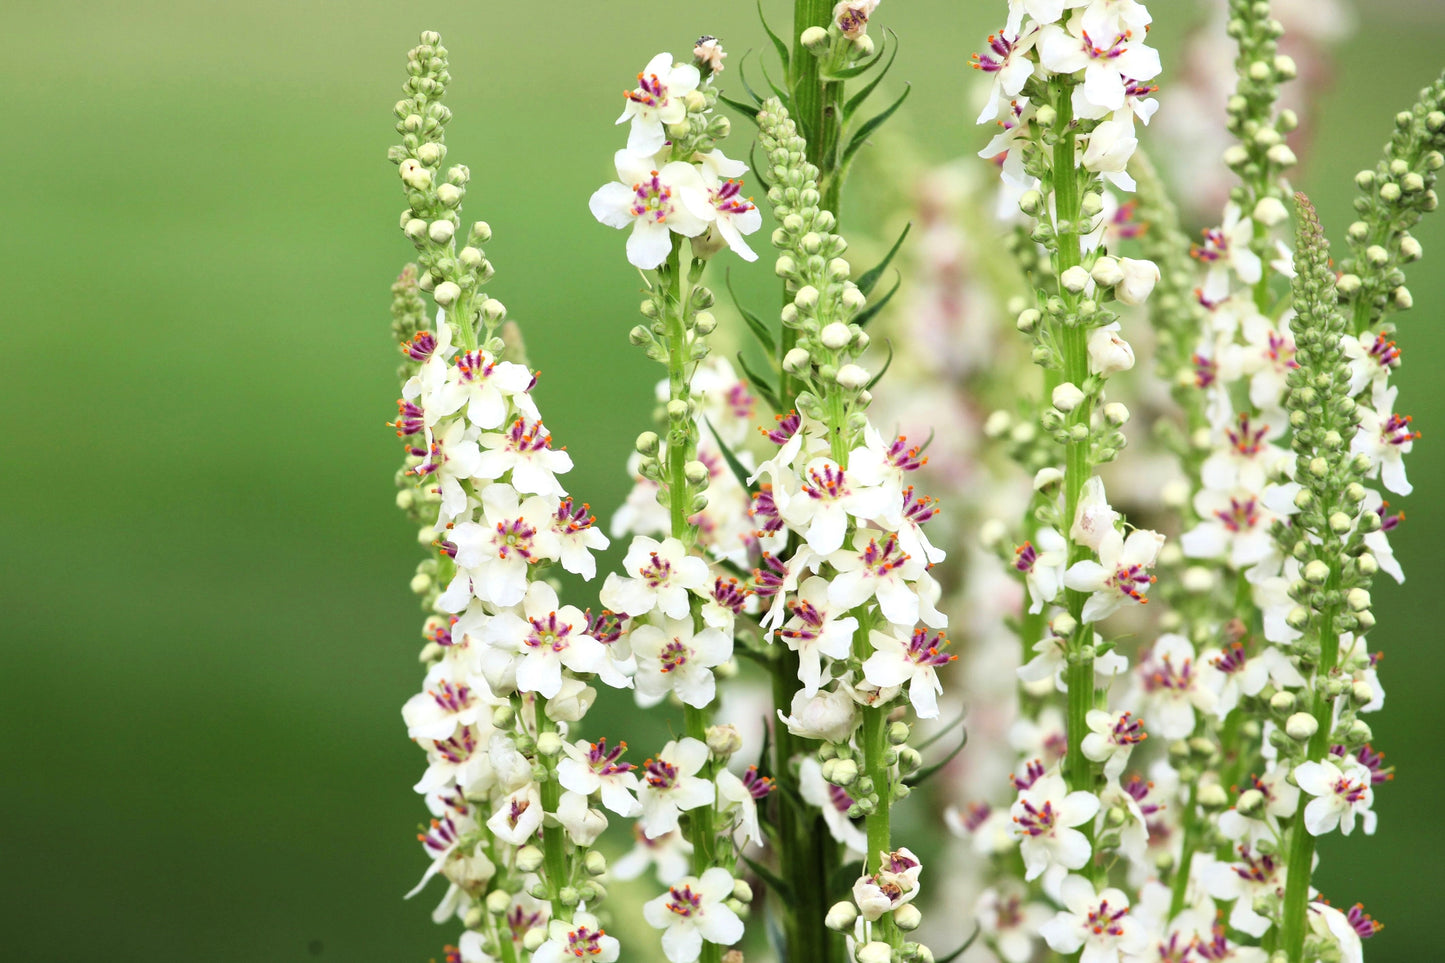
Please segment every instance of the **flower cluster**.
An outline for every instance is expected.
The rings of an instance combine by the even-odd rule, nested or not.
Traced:
[[[407,452],[401,503],[422,524],[421,537],[436,550],[412,583],[427,608],[424,687],[401,710],[410,737],[427,752],[427,769],[416,785],[434,818],[419,838],[431,863],[413,895],[439,874],[450,883],[434,919],[460,918],[467,927],[456,952],[467,963],[514,957],[523,947],[541,961],[586,953],[599,960],[617,960],[619,947],[581,908],[601,898],[605,861],[591,848],[608,823],[602,808],[630,816],[637,805],[633,768],[603,743],[570,745],[566,737],[595,699],[594,679],[627,686],[633,661],[615,648],[615,618],[562,604],[545,574],[554,566],[590,579],[596,571],[592,553],[608,544],[585,505],[574,503],[559,481],[573,466],[566,451],[554,447],[531,393],[537,377],[526,365],[504,359],[505,342],[495,334],[506,315],[501,303],[478,293],[491,270],[477,244],[490,235],[484,224],[471,229],[469,245],[458,251],[453,240],[467,175],[455,166],[438,187],[445,122],[446,51],[435,34],[425,34],[410,56],[407,98],[397,106],[404,143],[393,151],[409,196],[403,231],[417,243],[427,273],[406,272],[398,286],[395,309],[407,374],[394,427]],[[430,290],[439,307],[433,325],[424,325],[420,289]]]

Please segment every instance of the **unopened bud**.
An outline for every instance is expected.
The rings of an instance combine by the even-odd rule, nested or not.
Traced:
[[[713,725],[706,730],[706,744],[713,755],[722,759],[728,759],[742,747],[742,739],[737,729],[731,725]]]
[[[1052,406],[1059,411],[1067,413],[1072,411],[1085,401],[1086,396],[1080,388],[1071,382],[1063,382],[1054,389],[1051,395]]]
[[[538,871],[544,860],[544,855],[541,849],[533,845],[527,845],[520,848],[516,854],[516,865],[519,870],[529,873]]]
[[[1296,712],[1287,719],[1285,725],[1285,731],[1290,738],[1298,742],[1303,742],[1308,740],[1318,731],[1319,725],[1317,720],[1312,714],[1305,712]]]
[[[825,918],[825,925],[830,929],[840,932],[851,930],[858,916],[858,911],[855,905],[850,901],[838,901],[828,911]]]
[[[922,923],[922,915],[915,903],[906,903],[894,910],[893,919],[898,928],[906,932],[916,929]]]
[[[1076,265],[1065,270],[1060,276],[1060,284],[1065,290],[1075,293],[1082,292],[1087,286],[1090,279],[1089,273],[1081,266]]]
[[[811,356],[805,348],[793,348],[785,354],[782,364],[784,370],[790,374],[800,374],[809,370],[811,366]]]

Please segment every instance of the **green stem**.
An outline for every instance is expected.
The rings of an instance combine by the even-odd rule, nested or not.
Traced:
[[[688,357],[685,315],[687,304],[684,298],[680,258],[681,238],[674,238],[666,267],[668,294],[666,298],[666,331],[668,355],[669,401],[688,401],[689,389],[686,368]],[[686,462],[691,425],[689,418],[674,422],[669,415],[666,458],[667,488],[672,536],[690,545],[692,532],[688,520],[691,496],[686,477]]]
[[[1282,914],[1281,945],[1290,963],[1303,963],[1303,945],[1309,927],[1307,915],[1316,839],[1306,828],[1302,805],[1294,818],[1286,867],[1287,876]],[[1321,690],[1319,683],[1328,678],[1336,666],[1339,654],[1339,639],[1335,627],[1335,611],[1327,608],[1322,614],[1320,634],[1320,658],[1314,678],[1312,713],[1317,723],[1317,728],[1308,745],[1307,760],[1324,761],[1328,752],[1331,732],[1332,706]],[[1338,592],[1339,576],[1334,565],[1327,587],[1327,592]]]
[[[1182,854],[1172,881],[1169,919],[1176,917],[1183,910],[1199,830],[1198,807],[1198,780],[1190,785],[1187,808],[1183,814],[1183,829]]]
[[[693,847],[691,866],[693,876],[700,876],[710,868],[719,865],[717,857],[717,835],[714,806],[710,804],[689,810],[686,834]],[[711,714],[710,708],[697,709],[690,706],[684,706],[686,735],[705,743]],[[723,949],[719,944],[708,941],[703,941],[699,963],[720,963]],[[710,759],[699,776],[711,780],[715,777],[715,765]]]
[[[544,875],[549,889],[553,918],[570,921],[572,917],[572,909],[560,900],[561,889],[570,884],[569,862],[566,850],[565,829],[554,820],[543,820]],[[544,814],[554,815],[557,811],[560,797],[560,787],[555,770],[556,756],[541,756],[547,773],[540,785],[540,795]],[[545,733],[557,734],[557,727],[546,713],[546,700],[539,696],[534,704],[538,739]]]

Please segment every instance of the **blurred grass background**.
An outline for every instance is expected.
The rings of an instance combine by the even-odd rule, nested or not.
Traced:
[[[625,492],[624,454],[649,415],[653,367],[625,342],[637,303],[620,236],[593,223],[585,199],[609,174],[621,88],[657,49],[682,53],[700,31],[720,35],[734,56],[766,46],[749,5],[475,4],[430,12],[391,2],[7,2],[0,68],[9,145],[1,188],[5,411],[29,427],[9,444],[0,489],[6,508],[0,531],[0,761],[0,958],[9,961],[425,961],[456,935],[426,918],[436,895],[400,902],[424,866],[411,833],[425,811],[409,788],[422,766],[401,725],[399,706],[418,684],[413,535],[392,506],[394,355],[387,328],[388,285],[410,250],[394,228],[402,199],[385,157],[406,50],[424,26],[441,30],[454,58],[452,160],[473,168],[467,212],[493,224],[494,292],[525,326],[547,422],[579,464],[568,486],[606,516]],[[1328,842],[1319,883],[1338,905],[1360,900],[1388,927],[1369,947],[1372,962],[1440,960],[1435,903],[1442,855],[1434,805],[1445,789],[1436,751],[1445,715],[1438,692],[1442,511],[1445,328],[1445,215],[1421,228],[1427,259],[1410,276],[1417,309],[1404,317],[1401,404],[1426,434],[1411,460],[1410,521],[1394,540],[1411,581],[1402,589],[1383,579],[1376,593],[1389,703],[1375,731],[1401,776],[1379,794],[1380,834]],[[1347,222],[1351,174],[1375,162],[1392,118],[1442,68],[1445,10],[1434,0],[1375,0],[1339,54],[1339,76],[1325,96],[1327,125],[1305,180],[1336,239]],[[1003,18],[1003,2],[897,1],[878,15],[905,43],[892,83],[915,84],[900,123],[937,160],[978,150],[968,55]],[[765,265],[743,281],[761,303],[772,285]],[[1159,3],[1159,40],[1171,38],[1169,3]],[[774,23],[788,23],[787,5],[768,0]]]

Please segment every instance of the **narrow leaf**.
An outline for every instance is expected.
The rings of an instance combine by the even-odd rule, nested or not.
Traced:
[[[941,739],[956,727],[964,721],[966,713],[960,713],[955,719],[926,739],[916,745],[916,748],[920,751],[927,748]]]
[[[792,902],[792,892],[790,887],[780,878],[770,870],[745,854],[740,854],[743,860],[768,886],[776,894],[786,902]]]
[[[731,274],[730,269],[726,272],[725,283],[728,291],[732,298],[734,305],[743,317],[750,330],[763,348],[766,355],[771,357],[777,354],[778,348],[776,337],[759,316],[744,306],[733,288],[731,281]]]
[[[749,83],[745,73],[745,69],[747,58],[752,51],[748,51],[743,56],[738,65],[738,79],[742,84],[747,93],[756,103],[761,104],[764,99],[759,96]]]
[[[751,170],[754,177],[757,181],[761,188],[765,193],[769,192],[771,188],[771,184],[762,172],[764,168],[758,164],[756,153],[758,145],[756,142],[749,149],[749,157]]]
[[[960,742],[943,759],[932,765],[919,770],[904,779],[904,783],[912,787],[920,785],[939,772],[961,752],[968,742],[968,729],[962,726]]]
[[[754,104],[749,104],[729,97],[725,95],[719,94],[719,99],[739,112],[755,123],[757,115],[759,111],[759,107]]]
[[[945,956],[936,960],[936,963],[952,963],[959,958],[972,946],[979,936],[981,932],[981,927],[976,924],[973,934],[959,948]]]
[[[758,0],[757,7],[758,15],[763,27],[779,56],[786,73],[790,67],[790,52],[787,45],[771,28],[764,14],[761,0]]]
[[[909,222],[883,260],[873,268],[863,274],[856,283],[858,288],[865,296],[870,295],[885,271],[900,249],[904,241],[911,230],[911,222]]]
[[[775,413],[783,410],[776,390],[765,377],[757,373],[740,351],[736,356],[740,367],[748,379],[753,388],[766,400]]]
[[[765,78],[775,95],[787,107],[790,101],[790,96],[789,92],[785,86],[780,86],[772,80],[765,62],[760,61],[760,66]]]
[[[901,275],[891,289],[879,299],[865,307],[853,321],[861,327],[866,327],[881,310],[893,297],[901,286]]]
[[[903,93],[889,107],[860,126],[858,130],[853,136],[842,156],[841,163],[846,166],[867,140],[902,104],[907,98],[911,90],[911,85],[905,84]]]
[[[725,461],[741,487],[751,496],[756,493],[756,485],[749,485],[748,478],[750,474],[729,447],[721,438],[717,430],[708,419],[704,419],[712,433]]]
[[[884,37],[879,43],[876,52],[868,59],[860,63],[833,71],[826,71],[820,70],[820,76],[825,80],[845,80],[855,78],[865,73],[877,64],[889,48],[890,38],[893,44],[897,44],[897,35],[889,28],[885,28]]]
[[[884,365],[870,380],[866,386],[869,391],[879,382],[891,365],[894,357],[894,352],[891,345],[891,341],[886,342],[888,355]]]
[[[888,73],[896,57],[897,49],[896,43],[891,49],[888,61],[874,78],[845,103],[843,117],[845,123],[854,116],[863,103]],[[882,55],[881,51],[868,66],[872,66]]]

